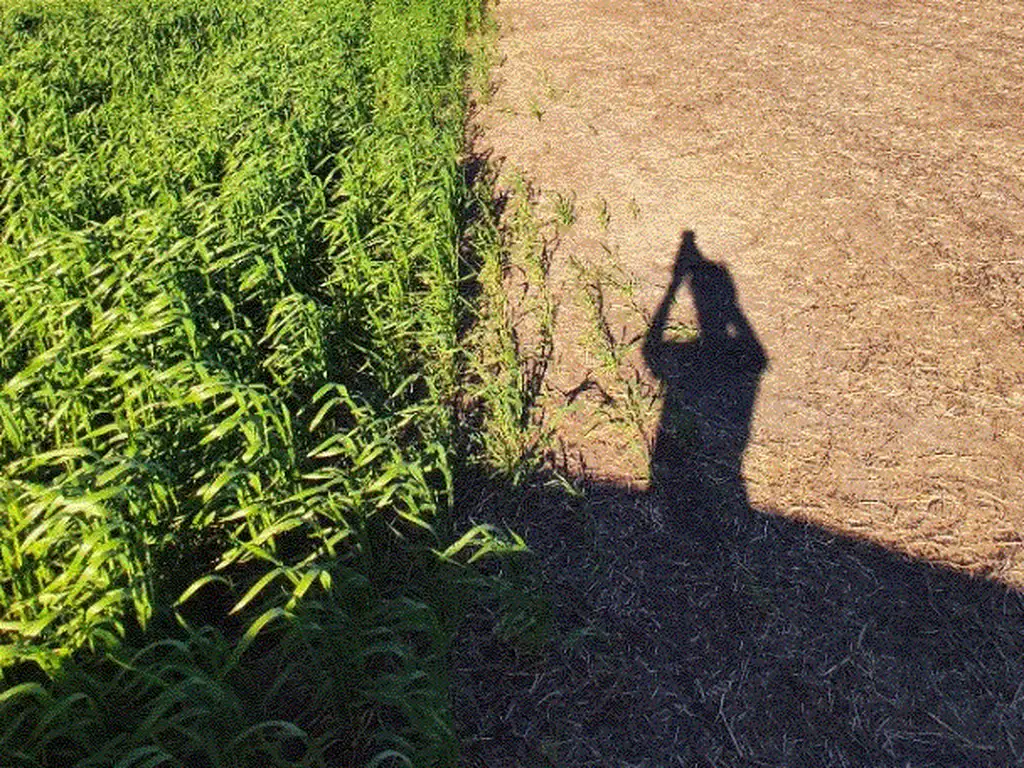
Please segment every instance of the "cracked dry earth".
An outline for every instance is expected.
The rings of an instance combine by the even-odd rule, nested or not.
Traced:
[[[553,599],[552,648],[535,658],[483,631],[457,655],[460,729],[473,765],[1024,765],[1024,689],[1021,599],[1024,576],[1024,5],[1014,2],[833,1],[502,0],[492,8],[499,25],[493,96],[478,108],[479,148],[507,175],[520,172],[544,200],[575,199],[576,219],[553,248],[549,277],[559,308],[545,407],[557,411],[569,392],[584,393],[558,420],[559,439],[588,492],[582,499],[539,491],[503,514],[532,544]],[[601,423],[587,380],[615,387],[588,349],[575,263],[619,267],[631,277],[632,296],[605,305],[610,327],[622,340],[638,339],[666,289],[682,230],[693,230],[704,257],[728,267],[740,307],[768,353],[742,469],[752,512],[722,524],[730,535],[713,546],[690,540],[668,505],[644,491],[657,401],[637,433]],[[693,323],[694,308],[681,299],[672,316]],[[655,392],[636,348],[630,362]],[[479,516],[499,505],[485,498]]]

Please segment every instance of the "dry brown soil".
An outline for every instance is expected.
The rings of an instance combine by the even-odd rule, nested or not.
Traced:
[[[727,0],[502,0],[492,7],[500,27],[493,95],[479,106],[479,147],[508,174],[521,172],[550,204],[556,193],[575,198],[576,221],[553,250],[551,273],[560,312],[546,406],[556,412],[583,381],[603,375],[583,340],[587,330],[571,260],[599,266],[615,261],[633,276],[635,305],[652,314],[665,289],[682,230],[693,230],[703,255],[729,268],[743,311],[767,351],[770,367],[762,380],[743,467],[752,506],[952,567],[1024,586],[1024,95],[1024,6],[1017,2],[960,3],[944,0],[738,2]],[[584,398],[557,424],[567,453],[592,476],[643,486],[648,472],[643,436],[596,426]],[[644,322],[613,304],[605,308],[622,340],[642,335]],[[676,320],[693,319],[685,300],[676,307]]]
[[[558,304],[552,356],[526,361],[546,376],[541,406],[578,492],[482,484],[463,509],[470,519],[504,522],[525,535],[535,558],[526,587],[468,609],[453,657],[455,709],[466,765],[474,768],[727,766],[944,768],[1024,766],[1024,200],[1024,4],[1006,1],[834,0],[500,0],[492,7],[500,25],[493,94],[479,106],[477,152],[488,155],[515,196],[517,174],[534,186],[547,237],[548,279],[512,258],[507,283],[525,355],[536,353],[545,286]],[[721,362],[717,346],[687,358],[702,377],[664,377],[670,396],[663,399],[640,354],[686,229],[705,258],[724,265],[736,286],[739,310],[768,355],[751,419],[747,385],[762,369]],[[728,381],[739,382],[740,445],[750,427],[741,476],[730,468],[719,487],[748,492],[750,504],[702,508],[691,493],[647,490],[652,440],[662,411],[683,417],[665,455],[684,454],[688,400],[729,404]],[[700,320],[698,286],[721,288],[721,269],[686,276],[672,318],[691,327]],[[735,467],[738,451],[728,443],[718,466]],[[529,239],[531,230],[513,217],[513,233]],[[600,304],[599,319],[588,313],[586,296]],[[679,336],[676,350],[696,349]],[[625,356],[608,364],[609,348]]]

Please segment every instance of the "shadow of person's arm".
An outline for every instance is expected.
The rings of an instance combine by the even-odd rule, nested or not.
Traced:
[[[642,351],[645,362],[653,375],[660,379],[667,377],[666,364],[667,360],[665,334],[668,318],[677,293],[683,282],[700,258],[695,246],[693,232],[685,231],[673,269],[671,281],[662,300],[653,317],[645,339]]]
[[[739,354],[744,367],[754,374],[759,374],[768,368],[768,359],[766,351],[756,333],[738,306],[734,305],[728,321],[732,331],[732,345]]]

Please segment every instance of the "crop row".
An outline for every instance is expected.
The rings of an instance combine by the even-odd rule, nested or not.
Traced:
[[[15,0],[0,11],[0,498],[0,645],[2,754],[23,765],[300,764],[430,754],[449,749],[441,704],[431,699],[431,659],[444,642],[433,610],[414,597],[419,544],[437,546],[451,500],[451,450],[461,178],[463,34],[471,18],[464,0]],[[115,705],[132,714],[112,726]]]

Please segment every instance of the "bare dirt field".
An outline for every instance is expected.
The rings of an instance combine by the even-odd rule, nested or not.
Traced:
[[[541,400],[563,464],[585,494],[485,492],[476,517],[497,514],[528,537],[552,600],[548,651],[524,650],[515,632],[490,632],[486,614],[471,618],[481,629],[456,653],[457,708],[468,764],[494,766],[900,766],[1024,765],[1024,326],[1024,5],[1008,2],[835,1],[503,0],[492,7],[500,26],[492,93],[478,105],[476,145],[509,189],[532,188],[537,209],[549,211],[546,283],[558,312]],[[649,488],[663,458],[687,442],[704,443],[715,482],[681,480],[677,495]],[[702,523],[685,520],[712,486],[731,495],[728,515],[701,507]],[[536,274],[512,268],[508,284],[514,302],[538,293]],[[714,414],[733,427],[715,448]],[[521,338],[529,340],[537,321],[524,310]],[[671,375],[655,347],[679,362]]]
[[[503,0],[494,9],[501,28],[495,94],[480,110],[481,145],[506,172],[519,171],[548,199],[575,199],[576,220],[553,251],[551,270],[560,314],[549,380],[555,408],[600,368],[587,350],[573,262],[621,265],[633,278],[632,304],[652,315],[667,285],[681,232],[692,229],[704,257],[729,269],[743,311],[766,351],[770,366],[762,378],[743,470],[752,504],[901,549],[906,553],[1024,585],[1024,8],[1017,3],[887,2],[660,2],[656,0]],[[604,430],[578,402],[575,413],[561,421],[561,438],[593,476],[643,482],[649,469],[640,436]],[[624,315],[612,328],[626,341],[644,332],[643,321]],[[692,308],[680,300],[673,317],[692,320]]]

